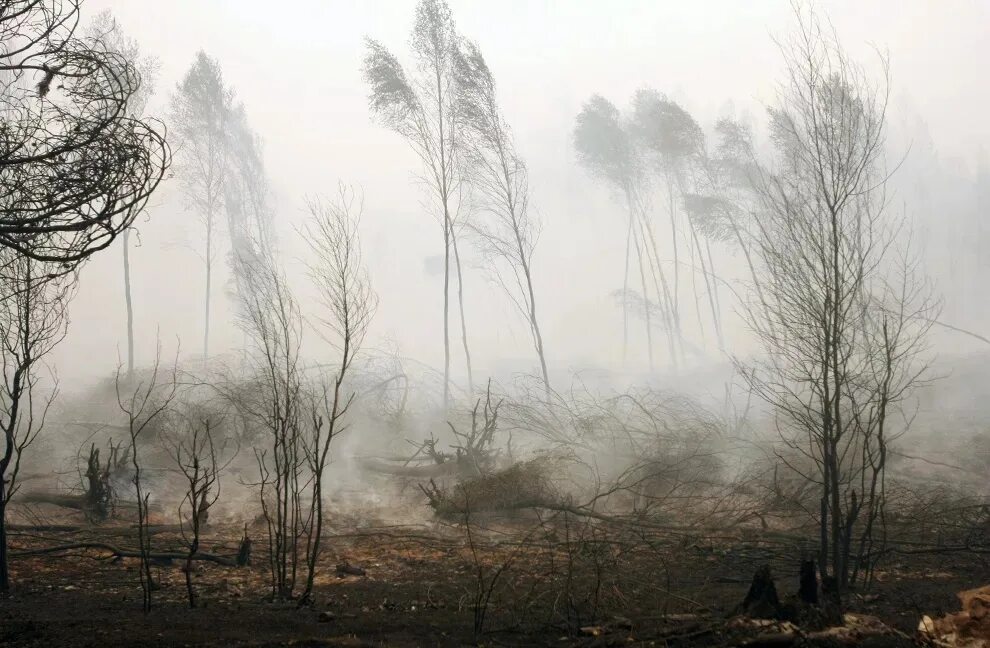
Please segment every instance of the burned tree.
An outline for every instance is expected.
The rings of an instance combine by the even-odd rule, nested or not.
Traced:
[[[448,408],[450,397],[450,355],[449,310],[450,256],[453,251],[458,279],[462,334],[470,388],[472,376],[464,314],[461,269],[457,247],[457,225],[461,184],[458,162],[462,136],[455,75],[455,61],[459,40],[449,8],[444,0],[421,0],[418,4],[412,38],[412,48],[416,63],[416,78],[410,78],[397,58],[377,41],[367,39],[367,52],[364,62],[364,76],[371,88],[369,100],[372,112],[383,124],[403,137],[421,160],[425,175],[424,181],[430,188],[443,229],[444,251],[443,329],[444,335],[444,410]]]
[[[784,442],[801,461],[800,466],[781,452],[778,457],[820,488],[820,566],[823,582],[829,577],[843,591],[872,569],[883,541],[885,474],[889,446],[901,430],[893,421],[899,405],[925,377],[925,336],[939,308],[904,249],[905,223],[887,211],[884,190],[888,175],[882,166],[888,92],[886,59],[881,59],[884,76],[877,85],[843,51],[834,34],[821,26],[814,14],[798,10],[798,34],[782,47],[788,70],[776,106],[770,112],[775,168],[759,177],[759,231],[756,235],[756,254],[762,267],[765,303],[749,307],[745,316],[765,351],[765,358],[743,369],[752,390],[776,409]]]
[[[480,196],[489,219],[473,228],[479,235],[490,258],[492,271],[516,307],[525,318],[529,327],[546,391],[551,391],[543,338],[539,325],[533,277],[532,261],[540,224],[528,208],[528,174],[525,163],[517,154],[511,132],[498,105],[495,81],[476,43],[468,42],[456,51],[455,70],[460,115],[463,122],[462,145],[466,177]]]
[[[180,532],[188,550],[183,569],[189,606],[195,609],[197,600],[192,580],[195,559],[200,550],[201,535],[208,522],[210,509],[220,497],[220,475],[224,468],[223,458],[224,444],[218,445],[214,438],[217,422],[211,419],[208,413],[196,412],[182,418],[178,425],[178,429],[167,437],[171,458],[182,477],[185,489],[178,508]]]
[[[0,134],[0,245],[39,261],[53,262],[48,273],[70,272],[79,261],[108,246],[131,225],[165,175],[170,160],[163,129],[156,123],[135,118],[127,109],[141,89],[141,79],[132,62],[99,40],[77,35],[81,1],[57,2],[30,0],[6,0],[0,3],[0,40],[5,44],[0,57],[0,111],[4,115]]]
[[[149,505],[150,495],[142,481],[142,467],[138,442],[146,436],[146,432],[169,408],[177,393],[177,361],[174,365],[167,382],[163,382],[160,372],[161,347],[159,343],[151,373],[145,377],[128,380],[121,376],[121,366],[117,370],[114,383],[117,405],[126,419],[126,426],[130,446],[128,452],[133,471],[132,478],[136,496],[138,519],[139,556],[141,563],[139,572],[142,591],[142,606],[145,614],[152,609],[152,593],[155,587],[151,573],[151,543],[149,531]]]
[[[259,473],[259,497],[269,537],[269,563],[273,598],[288,599],[293,597],[307,530],[304,506],[306,458],[305,454],[303,406],[304,388],[300,353],[303,319],[298,305],[286,281],[274,249],[260,234],[245,231],[242,243],[233,249],[233,258],[238,278],[238,324],[246,336],[246,367],[249,373],[249,390],[239,389],[240,379],[231,380],[232,389],[221,388],[252,432],[262,437],[254,451]]]
[[[7,248],[0,253],[2,259],[4,296],[0,301],[0,360],[3,372],[0,388],[0,431],[3,435],[3,451],[0,455],[0,594],[10,589],[7,549],[6,520],[7,504],[18,489],[17,478],[24,451],[37,437],[44,427],[46,414],[55,396],[57,384],[46,394],[41,390],[43,360],[66,335],[68,320],[67,308],[76,288],[76,273],[58,274],[51,279],[46,265]]]
[[[311,225],[306,229],[307,239],[316,259],[310,266],[310,274],[321,295],[325,312],[320,321],[340,353],[339,366],[329,382],[324,379],[311,400],[309,433],[306,439],[305,455],[311,475],[309,529],[306,548],[307,576],[301,599],[304,603],[310,599],[320,554],[324,519],[323,494],[324,479],[331,443],[345,428],[342,419],[347,413],[355,397],[354,392],[346,394],[343,385],[349,370],[363,342],[377,305],[377,298],[372,290],[362,262],[358,230],[363,200],[352,190],[342,185],[334,201],[316,200],[310,203]]]

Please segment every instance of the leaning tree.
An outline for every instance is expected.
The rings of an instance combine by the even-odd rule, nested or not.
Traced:
[[[406,139],[422,162],[425,184],[429,187],[443,230],[444,252],[443,326],[444,342],[444,409],[448,407],[450,396],[449,292],[451,252],[458,276],[462,337],[467,366],[469,388],[473,392],[471,363],[464,316],[463,291],[457,242],[457,224],[462,184],[459,172],[460,124],[455,74],[455,60],[460,42],[448,4],[442,0],[421,0],[418,5],[411,43],[416,66],[414,76],[408,75],[396,56],[375,40],[368,39],[363,75],[371,88],[369,100],[371,111],[380,122]]]
[[[171,158],[162,127],[156,122],[133,117],[128,109],[140,89],[140,76],[132,63],[97,39],[85,38],[77,33],[81,0],[2,0],[0,8],[0,108],[0,245],[39,261],[54,262],[53,272],[70,272],[81,260],[107,247],[130,226],[164,176]]]
[[[466,41],[455,53],[455,73],[459,109],[462,122],[462,153],[465,176],[478,196],[488,218],[471,228],[479,235],[485,252],[491,260],[491,270],[529,326],[545,389],[549,396],[551,390],[543,337],[539,326],[532,262],[539,231],[539,221],[529,208],[529,185],[526,165],[516,151],[514,139],[498,103],[495,80],[477,44]]]
[[[629,289],[630,253],[635,250],[642,290],[642,312],[645,320],[650,366],[653,368],[652,315],[655,310],[661,320],[667,339],[670,358],[676,370],[682,339],[678,314],[675,309],[671,286],[664,271],[656,246],[654,233],[648,217],[648,197],[650,186],[641,149],[630,131],[630,125],[623,119],[615,105],[600,95],[593,95],[583,106],[576,119],[574,131],[574,144],[580,163],[594,176],[602,180],[625,201],[628,217],[623,287],[621,293],[623,308],[623,355],[625,359],[628,337],[628,314],[631,306],[636,304]],[[648,296],[652,290],[653,300]]]
[[[675,321],[679,321],[679,282],[681,264],[678,228],[679,213],[683,211],[683,199],[692,185],[698,162],[705,158],[705,139],[701,128],[689,113],[676,102],[652,89],[642,89],[634,95],[631,131],[646,154],[646,158],[663,177],[666,192],[673,258],[672,310]],[[692,282],[699,329],[703,321],[696,283],[695,260],[703,276],[714,328],[720,350],[724,348],[722,341],[721,323],[717,305],[717,284],[714,280],[714,270],[710,245],[707,240],[704,248],[695,222],[688,212],[687,231],[691,253]]]

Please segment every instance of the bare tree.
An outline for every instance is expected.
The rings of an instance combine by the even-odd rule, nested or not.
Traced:
[[[925,337],[938,308],[904,248],[905,223],[887,212],[884,190],[888,176],[882,165],[888,91],[887,60],[880,57],[884,76],[877,84],[844,53],[833,31],[823,27],[814,13],[797,7],[798,33],[781,46],[788,72],[779,90],[778,105],[770,110],[775,172],[764,172],[758,186],[760,205],[756,251],[762,267],[766,305],[752,305],[745,314],[767,355],[744,370],[753,391],[776,408],[783,440],[792,452],[778,457],[820,488],[820,570],[841,589],[851,586],[862,571],[869,572],[877,557],[875,543],[882,543],[887,451],[902,428],[895,417],[900,405],[925,378]]]
[[[76,263],[109,246],[118,235],[129,228],[163,178],[171,160],[162,127],[154,122],[137,120],[127,109],[140,89],[140,77],[133,64],[98,40],[77,35],[81,1],[3,0],[0,4],[0,40],[5,44],[0,57],[0,109],[4,126],[0,131],[0,244],[40,261],[53,261],[50,272],[70,272]]]
[[[143,116],[149,99],[154,91],[154,84],[160,65],[156,58],[142,55],[138,43],[124,34],[120,25],[109,10],[105,10],[95,17],[89,27],[89,37],[102,43],[108,50],[117,54],[125,61],[134,66],[139,77],[139,86],[128,102],[126,112],[129,118],[139,119]],[[132,376],[134,369],[134,324],[130,260],[130,238],[133,228],[126,228],[122,234],[123,272],[127,333],[127,362],[128,376]]]
[[[459,41],[449,7],[444,0],[419,0],[411,43],[417,74],[415,79],[410,78],[397,58],[377,41],[368,38],[364,69],[365,79],[371,87],[370,110],[383,124],[405,138],[422,162],[426,182],[436,203],[443,230],[444,248],[444,410],[450,405],[450,382],[449,288],[450,280],[450,254],[454,252],[459,285],[462,285],[459,256],[456,246],[456,232],[461,180],[457,171],[461,134],[454,64]],[[468,371],[469,386],[473,392],[472,378],[463,303],[463,290],[459,290],[462,336]]]
[[[0,593],[10,591],[6,526],[6,506],[18,490],[17,478],[24,451],[37,437],[44,427],[47,413],[57,391],[57,382],[46,395],[40,385],[43,360],[65,336],[68,324],[68,305],[76,291],[76,273],[59,274],[49,280],[46,265],[5,247],[0,253],[5,274],[3,278],[5,296],[0,302],[0,357],[4,379],[0,387],[0,431],[3,435],[3,452],[0,456]]]
[[[208,357],[213,266],[217,245],[216,220],[224,204],[228,171],[230,123],[235,110],[233,92],[225,83],[218,62],[201,50],[173,95],[170,118],[179,143],[179,172],[187,200],[202,221],[205,231],[202,256],[205,274],[204,328],[203,359]]]
[[[300,602],[309,601],[317,571],[317,562],[320,555],[324,515],[323,500],[323,482],[332,440],[346,429],[341,421],[355,398],[354,392],[345,395],[342,386],[355,357],[360,349],[377,306],[377,297],[372,290],[362,262],[358,231],[364,198],[351,188],[341,185],[337,197],[331,201],[317,199],[310,202],[309,210],[313,220],[305,231],[316,260],[310,265],[310,274],[321,294],[325,314],[320,321],[340,350],[340,363],[329,384],[324,380],[311,400],[310,413],[310,430],[307,440],[306,455],[311,477],[311,529],[307,541],[307,578]]]
[[[238,322],[247,339],[246,359],[250,382],[247,390],[236,388],[241,379],[232,380],[233,387],[226,393],[245,421],[261,434],[266,443],[255,447],[255,456],[259,471],[259,495],[269,535],[269,563],[273,598],[288,599],[293,597],[303,548],[302,540],[307,531],[303,507],[306,461],[303,433],[303,407],[304,389],[300,353],[303,320],[297,303],[282,273],[274,248],[257,235],[247,232],[242,242],[232,250],[238,281]]]
[[[138,514],[138,535],[141,566],[139,572],[143,595],[142,606],[145,613],[151,610],[154,585],[151,574],[151,547],[148,529],[149,503],[150,496],[142,482],[141,462],[138,442],[145,436],[145,432],[167,411],[175,397],[178,385],[176,378],[178,352],[167,384],[161,381],[160,370],[161,346],[159,341],[153,366],[150,375],[136,380],[127,380],[121,377],[121,367],[118,366],[115,378],[115,391],[118,407],[127,419],[126,427],[129,437],[131,462],[133,470],[132,482],[135,489]]]
[[[180,420],[176,430],[166,436],[171,458],[184,479],[185,491],[178,507],[180,530],[188,551],[184,568],[187,595],[190,608],[196,608],[196,596],[192,580],[194,560],[200,549],[201,534],[208,522],[210,508],[218,501],[220,494],[220,475],[226,465],[222,457],[226,444],[217,445],[214,437],[218,422],[211,419],[209,412],[192,412]],[[232,453],[226,463],[232,459]]]
[[[529,210],[528,175],[525,163],[516,153],[511,131],[500,110],[497,99],[495,81],[477,45],[466,41],[455,55],[455,68],[460,116],[463,122],[462,145],[465,162],[465,176],[481,196],[489,221],[472,227],[480,236],[492,261],[492,270],[514,304],[527,321],[540,365],[543,382],[548,393],[551,389],[543,340],[539,325],[532,273],[532,260],[538,235],[539,223]],[[507,264],[508,277],[498,268]]]

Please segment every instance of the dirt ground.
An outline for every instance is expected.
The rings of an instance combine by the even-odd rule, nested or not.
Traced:
[[[725,622],[745,594],[752,574],[760,564],[771,564],[782,598],[796,591],[797,556],[787,548],[757,541],[685,541],[652,553],[623,540],[605,543],[582,542],[578,551],[561,552],[506,525],[476,529],[471,539],[457,526],[335,528],[328,538],[312,605],[270,603],[263,527],[249,531],[255,540],[252,564],[244,569],[200,562],[193,577],[202,606],[189,610],[181,564],[158,564],[152,569],[159,584],[151,613],[143,614],[136,559],[115,560],[99,550],[77,550],[55,555],[15,555],[12,560],[14,591],[0,602],[0,646],[299,646],[624,645],[688,646],[743,645],[753,633],[735,633]],[[957,609],[956,591],[990,583],[990,565],[984,555],[967,552],[891,555],[882,566],[871,590],[849,596],[846,610],[876,617],[902,633],[862,645],[911,645],[921,615],[938,616]],[[96,528],[16,529],[10,543],[20,552],[66,543],[98,539],[116,546],[129,546],[129,526],[120,523]],[[213,530],[203,549],[221,555],[234,554],[241,530],[232,526]],[[166,532],[154,535],[155,548],[178,547],[179,537]],[[337,563],[361,567],[366,575],[337,575]],[[474,632],[476,606],[487,612],[481,634]],[[487,607],[474,605],[478,592],[490,593]]]

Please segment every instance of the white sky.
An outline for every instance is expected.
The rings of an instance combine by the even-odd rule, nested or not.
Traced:
[[[531,202],[546,221],[537,257],[537,288],[551,363],[560,370],[616,357],[620,345],[619,312],[607,294],[621,285],[621,257],[624,240],[619,211],[576,164],[571,141],[574,118],[589,95],[600,92],[622,108],[637,88],[647,85],[672,95],[706,126],[729,101],[762,122],[761,106],[771,101],[781,65],[771,34],[785,34],[792,25],[791,9],[785,1],[549,0],[450,0],[460,33],[478,42],[498,82],[504,109],[530,168]],[[288,265],[298,277],[300,249],[292,225],[301,221],[304,196],[335,190],[338,180],[362,185],[366,194],[364,222],[365,253],[381,303],[373,332],[373,343],[392,338],[406,354],[438,366],[442,358],[440,331],[440,282],[424,271],[424,258],[443,253],[439,227],[421,210],[419,189],[414,185],[415,160],[398,137],[371,122],[360,72],[364,36],[373,36],[404,58],[415,0],[285,0],[278,4],[253,0],[87,0],[83,10],[90,15],[111,8],[126,32],[163,63],[152,110],[161,107],[200,47],[218,60],[266,145],[266,162],[278,198]],[[990,47],[990,4],[984,0],[833,1],[816,3],[829,16],[853,57],[869,62],[873,45],[890,52],[893,87],[892,121],[916,113],[927,123],[940,155],[971,164],[978,147],[990,143]],[[142,247],[133,254],[139,362],[151,359],[156,327],[166,344],[179,338],[186,353],[201,349],[202,271],[190,249],[200,235],[194,215],[183,210],[173,182],[155,199],[150,222],[141,224]],[[125,343],[120,251],[117,245],[86,266],[69,336],[54,361],[65,384],[111,371]],[[471,267],[465,283],[469,296],[468,321],[479,377],[498,368],[500,360],[532,362],[527,332],[497,290]],[[237,345],[241,337],[232,328],[221,278],[216,287],[214,350]]]

